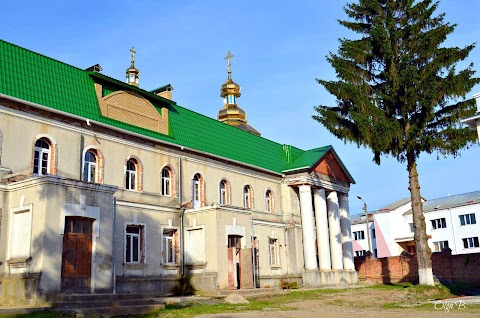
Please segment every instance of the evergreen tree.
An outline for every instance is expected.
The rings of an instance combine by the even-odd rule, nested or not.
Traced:
[[[471,146],[476,138],[476,133],[461,125],[459,119],[475,114],[474,100],[465,101],[465,96],[480,79],[474,77],[473,64],[462,70],[457,70],[456,65],[467,58],[474,45],[469,45],[463,48],[442,46],[448,35],[454,31],[456,25],[444,22],[445,13],[434,15],[439,3],[432,0],[358,0],[343,7],[350,20],[338,21],[341,25],[360,35],[355,39],[340,39],[338,52],[328,54],[327,59],[336,71],[338,81],[316,80],[337,98],[337,107],[322,106],[314,107],[318,114],[313,117],[337,137],[371,149],[373,153],[373,159],[378,165],[382,155],[392,156],[407,166],[413,214],[414,229],[420,284],[433,286],[431,252],[427,244],[426,226],[420,192],[416,162],[422,152],[456,156],[460,149]]]

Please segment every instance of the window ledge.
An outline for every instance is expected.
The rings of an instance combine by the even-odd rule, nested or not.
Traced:
[[[186,267],[189,269],[204,269],[202,268],[206,267],[207,263],[205,262],[198,262],[196,263],[188,264],[187,262]]]
[[[180,264],[172,263],[162,263],[160,264],[163,269],[171,270],[175,270],[179,268],[180,268]]]
[[[124,267],[129,270],[141,270],[149,266],[147,265],[149,264],[141,263],[123,263]]]
[[[269,267],[273,270],[279,270],[283,267],[279,266],[271,266]]]
[[[20,268],[29,266],[32,260],[32,258],[30,257],[26,258],[22,257],[20,258],[14,258],[7,260],[7,264],[12,267]]]

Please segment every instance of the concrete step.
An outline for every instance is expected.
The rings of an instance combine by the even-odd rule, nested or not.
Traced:
[[[85,317],[104,317],[122,316],[144,314],[148,313],[152,311],[157,310],[164,309],[166,305],[162,304],[136,305],[127,306],[109,307],[84,308],[76,309],[53,309],[53,311],[62,314],[71,315],[76,318]]]
[[[270,294],[274,294],[282,291],[282,289],[280,288],[256,288],[254,289],[223,289],[219,290],[219,295],[222,296],[227,296],[231,294],[238,294],[244,297],[251,297]]]
[[[51,303],[51,310],[57,313],[71,315],[74,317],[109,317],[123,315],[132,315],[148,313],[148,312],[165,308],[165,299],[157,299],[140,294],[63,294],[55,296],[55,301]]]
[[[51,309],[82,309],[89,308],[112,307],[130,306],[139,305],[147,305],[163,303],[152,298],[148,298],[128,299],[104,299],[99,297],[95,300],[83,301],[56,302],[51,304]]]
[[[49,300],[52,303],[74,302],[81,301],[93,301],[101,299],[102,300],[117,300],[138,299],[142,299],[147,298],[141,294],[58,294],[47,300]]]

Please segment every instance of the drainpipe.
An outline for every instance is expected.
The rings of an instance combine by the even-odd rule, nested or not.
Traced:
[[[180,214],[180,263],[181,277],[183,278],[185,273],[184,258],[184,215],[185,209],[182,205],[182,175],[181,164],[182,160],[180,156],[179,158],[178,167],[178,194],[179,198]]]
[[[452,229],[453,239],[455,251],[456,254],[458,254],[457,248],[456,241],[455,231],[453,221],[451,208],[448,208],[450,216]]]
[[[255,249],[254,230],[253,221],[253,217],[251,217],[251,236],[252,254],[253,273],[253,278],[254,288],[256,288],[256,260]]]
[[[116,205],[117,207],[116,197],[114,197],[113,200],[113,238],[112,242],[113,256],[113,268],[112,272],[113,278],[113,294],[116,294]]]

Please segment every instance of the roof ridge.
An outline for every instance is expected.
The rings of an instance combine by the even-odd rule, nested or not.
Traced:
[[[86,72],[85,70],[75,66],[67,63],[48,56],[26,48],[21,46],[7,41],[2,39],[0,39],[0,42],[4,42],[4,43],[9,45],[34,54],[42,57],[56,62],[67,66],[80,71]]]
[[[476,190],[476,191],[467,192],[458,194],[451,195],[442,197],[436,198],[430,200],[426,200],[426,202],[430,202],[443,199],[451,198],[460,196],[465,195],[467,195],[475,193],[479,193],[480,191],[480,190]]]
[[[178,104],[175,104],[175,107],[183,108],[182,109],[195,114],[206,118],[214,122],[218,125],[221,124],[231,127],[227,129],[237,129],[237,130],[242,132],[242,133],[250,135],[256,138],[260,138],[270,142],[278,145],[281,146],[285,145],[285,144],[275,141],[272,140],[262,136],[258,136],[251,133],[247,131],[241,129],[221,122],[213,118],[193,110],[182,106]],[[306,151],[294,146],[291,147],[295,148],[301,151]]]

